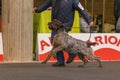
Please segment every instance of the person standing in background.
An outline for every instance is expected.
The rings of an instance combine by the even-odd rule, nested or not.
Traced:
[[[55,18],[56,19],[60,21],[68,28],[66,28],[67,30],[65,31],[69,32],[71,29],[73,24],[74,18],[75,10],[79,10],[77,11],[83,16],[87,23],[88,23],[89,27],[93,25],[93,21],[92,20],[89,16],[87,12],[83,7],[79,1],[80,0],[45,0],[45,2],[37,8],[35,8],[37,7],[33,8],[33,12],[39,13],[45,10],[50,7],[52,7],[52,15],[51,13],[52,20],[51,18],[52,22]],[[57,51],[57,63],[53,64],[52,66],[56,67],[60,67],[65,66],[64,60],[63,51],[59,51],[58,53]],[[69,53],[69,57],[66,63],[71,63],[76,55],[76,53],[69,52],[68,55]],[[51,36],[53,40],[54,37],[56,33],[57,35],[56,30],[52,30]]]
[[[120,33],[120,0],[114,0],[114,10],[115,22],[115,29],[117,33]]]
[[[89,28],[88,24],[85,19],[81,16],[80,17],[80,32],[83,33],[90,33],[91,31],[90,30],[90,26]],[[89,12],[88,13],[88,14],[91,18],[91,13]]]

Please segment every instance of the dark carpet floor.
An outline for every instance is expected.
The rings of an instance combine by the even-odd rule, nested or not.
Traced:
[[[53,63],[42,64],[38,62],[39,63],[34,62],[30,63],[0,63],[0,80],[120,80],[120,61],[115,61],[111,62],[102,62],[103,64],[103,68],[98,68],[97,65],[99,65],[95,62],[91,62],[87,64],[84,68],[78,68],[77,66],[82,63],[74,62],[70,64],[68,64],[64,67],[52,67],[51,64]]]

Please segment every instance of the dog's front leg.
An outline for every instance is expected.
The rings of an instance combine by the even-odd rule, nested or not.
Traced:
[[[50,52],[46,58],[42,63],[43,64],[44,64],[49,60],[51,56],[55,55],[57,52],[62,50],[61,46],[59,47],[53,48]]]
[[[48,61],[53,54],[54,49],[52,49],[44,61],[40,63],[44,64]]]

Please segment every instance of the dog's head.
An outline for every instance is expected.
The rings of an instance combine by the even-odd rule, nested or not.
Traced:
[[[54,30],[52,29],[57,30],[62,27],[63,27],[63,23],[60,21],[56,19],[52,20],[54,21],[48,23],[49,29]]]

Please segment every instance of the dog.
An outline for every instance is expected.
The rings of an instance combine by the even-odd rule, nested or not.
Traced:
[[[46,58],[42,63],[43,64],[44,64],[49,60],[51,56],[55,56],[55,54],[59,51],[63,51],[76,53],[81,60],[83,61],[83,65],[79,65],[79,67],[84,67],[88,61],[89,60],[95,60],[99,63],[99,67],[102,67],[102,64],[100,58],[95,56],[94,54],[93,56],[93,48],[92,50],[91,45],[94,45],[98,43],[94,42],[88,42],[84,41],[74,38],[67,33],[68,29],[66,26],[64,26],[62,22],[56,19],[54,20],[53,21],[48,23],[49,29],[53,30],[54,28],[57,32],[57,33],[54,37],[52,44],[52,48],[50,52]]]

